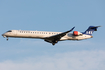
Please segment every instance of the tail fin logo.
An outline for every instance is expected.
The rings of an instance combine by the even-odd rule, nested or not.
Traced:
[[[92,34],[94,32],[92,31],[87,31],[86,34]]]

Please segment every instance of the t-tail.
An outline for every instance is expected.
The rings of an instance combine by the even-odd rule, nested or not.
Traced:
[[[102,27],[100,26],[89,26],[89,28],[84,32],[82,33],[88,35],[92,35],[93,32],[98,30],[97,29],[98,27]]]

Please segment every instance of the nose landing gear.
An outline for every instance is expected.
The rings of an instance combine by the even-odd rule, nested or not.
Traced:
[[[8,38],[7,36],[7,40],[8,42]]]

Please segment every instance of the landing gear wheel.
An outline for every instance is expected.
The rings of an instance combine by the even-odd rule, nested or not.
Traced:
[[[54,41],[57,43],[58,43],[58,41]]]
[[[52,42],[52,45],[54,45],[59,42],[56,40]]]
[[[55,43],[52,43],[52,45],[55,45]]]
[[[7,40],[8,42],[8,38],[7,36]]]

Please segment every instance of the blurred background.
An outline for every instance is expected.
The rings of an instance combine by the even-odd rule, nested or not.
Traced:
[[[1,0],[0,3],[0,33],[1,35],[7,31],[10,30],[29,30],[46,31],[63,32],[71,29],[71,28],[75,26],[75,31],[78,31],[83,32],[90,26],[103,26],[99,28],[98,27],[98,31],[93,33],[93,37],[94,38],[85,40],[79,41],[63,41],[58,43],[54,46],[51,44],[39,39],[31,39],[15,38],[11,38],[10,37],[8,41],[5,40],[7,39],[0,36],[0,70],[49,70],[79,70],[105,70],[105,26],[105,1],[103,0]]]

